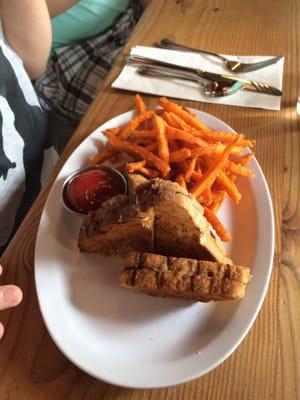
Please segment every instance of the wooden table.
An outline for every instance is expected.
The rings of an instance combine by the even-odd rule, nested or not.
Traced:
[[[286,55],[284,78],[284,95],[280,112],[181,101],[181,104],[194,107],[216,115],[240,132],[246,132],[249,137],[257,139],[256,155],[265,174],[271,191],[275,213],[276,235],[276,248],[271,283],[262,309],[251,331],[233,355],[220,366],[200,379],[175,387],[159,390],[132,390],[115,387],[93,379],[72,365],[60,352],[50,338],[42,320],[37,301],[33,278],[34,245],[40,217],[51,183],[42,191],[3,257],[2,262],[6,269],[4,282],[17,282],[24,289],[24,302],[12,312],[1,313],[1,318],[7,327],[7,334],[0,345],[0,400],[121,399],[158,399],[163,400],[224,399],[300,399],[300,249],[300,117],[296,115],[296,103],[300,88],[300,7],[296,1],[232,0],[220,0],[216,2],[205,0],[153,0],[145,12],[128,44],[110,74],[104,86],[67,146],[52,176],[52,182],[67,157],[92,130],[111,117],[134,108],[134,95],[130,93],[112,90],[110,85],[124,63],[124,56],[130,47],[137,44],[151,45],[154,41],[164,36],[201,48],[227,53],[240,54],[282,54]],[[148,105],[156,105],[157,99],[151,96],[145,96]]]

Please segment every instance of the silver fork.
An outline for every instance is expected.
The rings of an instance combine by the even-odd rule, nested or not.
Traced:
[[[279,61],[283,56],[279,56],[268,59],[264,61],[252,63],[243,63],[238,61],[230,60],[220,54],[203,50],[193,48],[177,43],[166,38],[162,38],[159,42],[155,43],[156,46],[162,48],[173,50],[177,50],[193,52],[205,54],[215,57],[223,61],[228,70],[232,72],[249,72],[264,68],[275,63]]]

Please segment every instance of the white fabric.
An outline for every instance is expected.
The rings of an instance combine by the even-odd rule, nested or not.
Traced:
[[[0,20],[0,57],[2,67],[0,78],[0,255],[17,226],[16,221],[17,214],[23,216],[38,193],[40,186],[48,177],[57,159],[57,154],[48,139],[48,134],[44,117],[36,94],[31,81],[24,69],[23,63],[19,56],[11,49],[4,37]],[[34,178],[34,182],[26,182],[27,177]],[[27,175],[29,170],[31,174]]]
[[[149,93],[157,95],[189,100],[201,102],[260,108],[274,110],[280,110],[281,97],[268,95],[242,90],[230,96],[216,98],[210,97],[204,94],[200,86],[196,83],[187,81],[162,78],[145,77],[140,75],[136,72],[137,68],[131,65],[126,65],[113,83],[111,87],[120,89],[129,90],[142,93]],[[221,60],[205,55],[188,52],[183,52],[150,47],[138,46],[131,49],[131,55],[142,56],[183,66],[202,69],[210,72],[232,74],[226,68]],[[282,89],[284,58],[277,62],[277,63],[256,71],[245,73],[234,74],[234,76],[263,82],[271,85],[279,89]],[[246,62],[251,62],[262,61],[273,56],[226,56],[226,57]]]
[[[4,97],[0,96],[0,112],[4,115],[2,128],[3,132],[3,148],[6,155],[11,162],[15,163],[15,168],[9,170],[7,174],[7,178],[0,177],[0,219],[1,223],[0,236],[0,244],[5,243],[9,238],[14,222],[15,216],[20,205],[21,199],[25,189],[25,173],[23,159],[23,155],[24,141],[15,128],[14,123],[14,114]]]

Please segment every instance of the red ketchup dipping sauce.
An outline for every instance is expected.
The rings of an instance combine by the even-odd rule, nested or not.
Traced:
[[[63,189],[63,200],[68,209],[80,214],[88,214],[88,212],[99,208],[103,202],[119,194],[126,194],[126,181],[122,174],[112,168],[103,166],[101,167],[91,167],[80,170],[71,175],[66,182]]]

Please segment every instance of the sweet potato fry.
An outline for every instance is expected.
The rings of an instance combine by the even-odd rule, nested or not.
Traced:
[[[105,161],[110,159],[114,156],[115,152],[114,153],[113,149],[103,148],[100,152],[88,161],[88,164],[89,166],[94,165],[98,165]]]
[[[226,148],[226,144],[220,143],[207,143],[207,147],[206,148],[199,146],[195,146],[189,150],[191,150],[191,157],[205,157],[207,156],[213,159],[218,157],[223,153]],[[239,146],[234,146],[231,151],[231,155],[238,155],[243,149],[243,147]]]
[[[253,153],[248,153],[250,154],[247,154],[238,158],[231,160],[237,164],[244,166],[248,164],[248,162],[252,159],[254,155]]]
[[[107,129],[103,132],[102,132],[106,137],[108,132],[109,133],[113,135],[118,136],[120,132],[120,128],[109,128]]]
[[[215,143],[221,142],[226,143],[231,142],[234,138],[236,134],[232,133],[222,132],[217,132],[210,130],[198,130],[194,129],[192,132],[194,135],[208,141],[208,142]]]
[[[161,175],[159,171],[151,168],[141,167],[136,171],[138,172],[146,177],[150,179],[158,178]]]
[[[150,152],[155,152],[157,151],[157,147],[158,147],[156,142],[154,143],[152,143],[145,146],[144,149],[149,151]]]
[[[212,189],[208,188],[201,194],[200,195],[197,199],[202,206],[210,207],[212,203],[212,195],[211,190]]]
[[[196,182],[200,181],[202,177],[202,173],[198,171],[193,171],[193,173],[191,175],[191,180],[195,182]]]
[[[251,147],[254,146],[255,143],[256,142],[243,139],[241,139],[238,146],[235,146],[232,150],[231,154],[233,155],[237,155],[247,147]],[[219,143],[215,145],[219,147],[218,148],[220,151],[223,147],[223,149],[226,147],[227,143]]]
[[[202,161],[200,157],[196,157],[197,159],[195,170],[196,172],[201,174],[202,176]]]
[[[201,130],[207,130],[208,128],[196,119],[191,113],[186,111],[181,107],[178,105],[174,103],[169,101],[166,97],[161,97],[159,102],[162,107],[167,111],[172,112],[179,116],[184,122],[194,128]]]
[[[212,193],[211,188],[207,188],[203,193],[205,201],[205,203],[209,206],[212,202]]]
[[[170,166],[163,160],[162,160],[149,151],[140,146],[130,143],[115,137],[115,136],[108,133],[108,138],[111,145],[114,148],[118,151],[136,155],[145,160],[156,167],[156,168],[162,172],[163,176],[167,176],[170,170]]]
[[[185,173],[184,175],[185,179],[186,182],[189,183],[191,178],[191,174],[192,175],[194,171],[195,173],[195,168],[197,160],[196,158],[192,158],[190,161],[188,169]]]
[[[148,110],[138,115],[129,122],[121,131],[119,137],[122,139],[127,139],[127,138],[130,134],[130,132],[134,130],[143,122],[153,117],[154,114],[155,116],[155,110]]]
[[[134,130],[129,133],[127,138],[129,139],[142,138],[150,138],[154,139],[156,137],[156,133],[155,130]]]
[[[213,192],[212,190],[212,202],[209,207],[211,211],[215,214],[217,213],[224,200],[226,193],[225,191],[221,191]]]
[[[236,174],[237,175],[250,177],[253,176],[253,172],[249,169],[239,164],[237,164],[232,161],[228,160],[225,168],[232,173]]]
[[[169,163],[169,152],[168,143],[165,131],[165,121],[159,116],[155,115],[154,120],[154,126],[156,131],[158,147],[158,156],[167,163]]]
[[[176,176],[175,181],[181,186],[186,189],[187,189],[186,182],[184,178],[184,175],[182,174],[180,174]]]
[[[168,142],[170,152],[172,152],[182,149],[182,145],[181,147],[177,140],[175,140],[169,139]]]
[[[208,148],[209,144],[201,139],[192,135],[192,134],[188,132],[181,129],[174,128],[168,125],[166,125],[166,134],[169,140],[170,139],[175,139],[183,141],[187,143],[194,144],[204,148]]]
[[[224,147],[222,147],[222,151],[218,144],[207,144],[207,147],[197,146],[199,147],[194,147],[190,149],[191,153],[191,157],[197,158],[203,156],[209,156],[213,158],[217,157],[224,151]]]
[[[190,110],[190,109],[186,107],[182,107],[184,111],[188,112],[190,114],[195,117],[197,116]]]
[[[171,113],[164,111],[161,116],[162,116],[162,117],[168,125],[172,127],[177,128],[179,129],[180,127],[177,123],[172,116],[173,113]]]
[[[125,164],[125,170],[129,173],[139,173],[145,176],[150,179],[156,178],[160,176],[160,172],[154,169],[148,168],[147,169],[145,160],[142,161],[134,162],[133,162]]]
[[[229,232],[227,231],[218,218],[208,207],[204,207],[204,214],[207,219],[213,227],[218,235],[219,235],[220,239],[225,242],[229,242],[231,240],[231,236]]]
[[[192,133],[193,133],[194,129],[192,128],[187,124],[177,115],[173,113],[170,113],[172,118],[173,118],[174,122],[176,122],[180,129],[188,131]]]
[[[256,141],[254,140],[247,139],[243,139],[240,144],[243,147],[254,147],[256,143]]]
[[[140,161],[127,163],[125,165],[125,169],[128,173],[132,173],[136,172],[138,168],[143,167],[145,167],[146,164],[145,160]]]
[[[222,170],[216,179],[217,181],[224,189],[235,203],[238,204],[241,198],[241,195],[236,186],[234,182],[230,179],[227,176]]]
[[[236,134],[224,132],[215,132],[211,130],[209,131],[193,130],[189,131],[194,135],[203,139],[210,143],[218,143],[222,142],[224,144],[228,143],[232,141],[236,135]],[[239,134],[241,135],[240,146],[243,147],[253,147],[255,144],[255,140],[244,139],[244,135]]]
[[[179,116],[172,112],[164,112],[162,116],[170,126],[180,129],[188,131],[191,131],[192,128],[183,121]]]
[[[145,112],[146,111],[146,107],[144,102],[142,98],[139,94],[136,94],[135,98],[136,104],[136,109],[139,115],[140,114],[141,114]]]
[[[145,112],[146,111],[146,107],[144,102],[142,98],[139,94],[136,94],[135,100],[136,104],[136,109],[138,114],[141,114]],[[140,124],[140,128],[145,129],[149,129],[151,125],[150,122],[149,118],[148,120],[146,120]]]
[[[215,180],[219,173],[225,165],[230,154],[232,150],[232,148],[238,144],[240,139],[239,134],[226,148],[222,154],[218,159],[214,160],[208,170],[203,174],[202,179],[198,182],[192,187],[191,192],[197,198],[203,191],[211,186]]]
[[[176,163],[176,164],[180,169],[181,171],[186,172],[188,170],[189,166],[189,165],[187,161],[188,160],[184,160],[182,161]]]
[[[184,148],[177,150],[169,153],[169,159],[170,163],[174,163],[178,162],[183,161],[191,157],[191,150]]]

